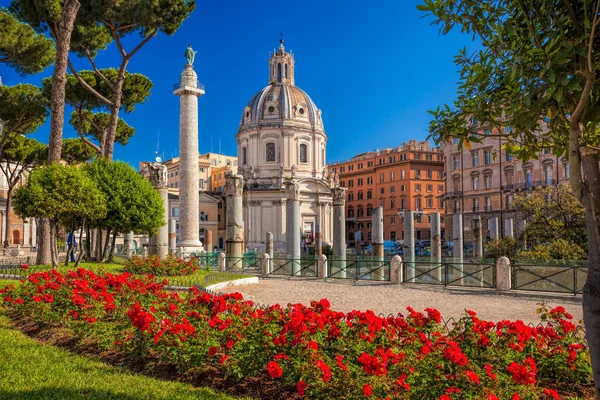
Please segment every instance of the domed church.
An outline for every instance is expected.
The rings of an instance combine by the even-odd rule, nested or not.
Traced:
[[[306,93],[295,85],[295,64],[292,52],[286,52],[281,39],[279,48],[269,59],[269,84],[252,97],[244,109],[237,135],[239,173],[244,176],[244,231],[246,246],[250,248],[264,247],[266,233],[272,231],[275,249],[284,248],[286,235],[286,194],[284,186],[287,182],[295,182],[300,203],[300,227],[303,240],[309,245],[314,242],[316,226],[320,225],[323,243],[332,243],[332,195],[331,190],[337,178],[330,176],[326,166],[326,136],[320,110]]]

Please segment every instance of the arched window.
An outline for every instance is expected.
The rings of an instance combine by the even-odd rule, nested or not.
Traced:
[[[281,82],[282,80],[282,68],[281,63],[278,63],[278,82]]]
[[[246,165],[247,163],[247,147],[243,147],[242,150],[242,165]]]
[[[353,218],[354,216],[354,210],[352,206],[351,205],[348,209],[348,218]]]
[[[306,163],[308,162],[307,151],[307,145],[305,144],[300,144],[299,153],[299,161],[302,163]]]
[[[284,73],[285,71],[285,78],[288,78],[288,64],[285,64]]]
[[[272,143],[266,143],[266,162],[275,162],[275,143],[270,142]]]
[[[362,205],[358,205],[357,212],[357,217],[363,217],[364,213],[363,215],[363,207]]]

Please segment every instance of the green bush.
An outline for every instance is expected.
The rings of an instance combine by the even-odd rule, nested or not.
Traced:
[[[575,243],[570,242],[564,239],[557,239],[548,244],[542,244],[534,247],[533,249],[520,251],[518,254],[518,259],[531,260],[580,260],[585,259],[586,255],[585,250]]]
[[[515,239],[511,237],[505,237],[505,238],[494,240],[490,240],[485,246],[485,257],[488,258],[498,259],[500,257],[504,256],[510,259],[514,259],[516,254],[516,247],[517,243]]]

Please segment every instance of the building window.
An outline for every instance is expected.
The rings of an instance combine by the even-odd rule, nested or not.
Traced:
[[[426,176],[427,174],[427,179],[432,179],[432,172],[431,170],[427,170]]]
[[[390,188],[390,193],[394,193],[395,192],[395,188],[396,187],[392,186]]]
[[[444,190],[444,186],[442,185],[438,185],[438,192],[443,192]]]
[[[459,168],[459,158],[458,156],[454,156],[453,159],[453,170],[458,170]]]
[[[479,165],[478,154],[478,152],[473,152],[472,155],[472,166],[474,167]]]
[[[211,161],[211,165],[214,166],[218,165],[217,164],[217,160],[216,159],[212,159]]]
[[[201,211],[200,214],[200,221],[208,221],[208,214],[204,213],[206,212]]]
[[[401,192],[405,192],[405,185],[401,185]]]
[[[367,216],[371,216],[372,214],[372,209],[373,211],[372,204],[368,204],[367,207]]]
[[[421,158],[421,154],[419,153],[415,153],[414,156],[416,160],[420,160]]]
[[[390,201],[390,207],[392,210],[395,209],[395,200],[393,199],[391,200]]]
[[[302,163],[306,163],[308,162],[307,153],[307,145],[305,144],[300,144],[300,152],[299,161]]]
[[[384,194],[385,192],[384,187],[381,187],[380,190],[380,194]]]
[[[270,142],[272,143],[266,143],[266,162],[274,162],[277,160],[276,159],[275,152],[276,154],[275,147],[275,143]]]
[[[415,206],[416,210],[420,210],[422,209],[421,206],[421,198],[417,197],[416,199],[415,197]]]
[[[491,152],[490,150],[486,150],[484,153],[484,161],[485,165],[490,165],[491,163]]]
[[[359,178],[357,181],[357,186],[362,186],[363,184],[363,178]]]
[[[348,218],[354,218],[354,211],[352,207],[351,206],[348,210]]]
[[[406,203],[405,199],[401,199],[401,209],[404,210],[406,209],[405,204]]]
[[[172,210],[172,216],[174,217],[178,217],[179,215],[179,208],[177,207],[173,207]]]
[[[367,184],[369,185],[373,183],[373,179],[372,177],[368,177],[367,180]]]
[[[351,178],[348,182],[348,187],[353,187],[354,185],[354,183],[352,179]]]
[[[391,171],[390,174],[390,181],[394,181],[395,176],[395,172],[393,171]]]
[[[479,189],[478,178],[477,176],[476,176],[472,178],[472,182],[473,190],[477,190]]]
[[[565,162],[564,165],[564,169],[565,173],[564,177],[565,179],[569,179],[570,171],[570,164],[567,162]]]
[[[426,191],[428,192],[432,192],[433,190],[433,185],[429,184],[427,184],[426,187]]]
[[[354,193],[349,193],[348,196],[348,201],[353,201],[354,199]]]
[[[362,205],[359,205],[357,209],[357,218],[363,217],[363,209]]]
[[[393,224],[391,225],[395,224],[395,218],[393,215],[390,219],[390,224]],[[395,237],[395,233],[394,231],[394,235]]]
[[[442,180],[443,178],[443,171],[437,171],[437,178],[438,180]]]
[[[405,179],[405,170],[401,170],[401,179]]]
[[[545,185],[552,185],[552,166],[548,165],[544,168]]]
[[[486,197],[485,200],[485,211],[492,211],[491,201],[491,197]]]
[[[406,159],[406,155],[405,153],[400,155],[400,159],[401,161],[405,161]]]
[[[395,156],[390,156],[389,158],[389,162],[392,163],[396,162],[395,161]]]
[[[242,165],[246,165],[247,163],[247,147],[243,147],[242,150]]]
[[[479,211],[479,199],[475,198],[474,200],[473,198],[473,206],[472,211]]]
[[[506,152],[506,160],[507,162],[512,161],[512,156],[508,150]]]
[[[454,143],[452,144],[457,144],[459,143],[459,139],[457,138],[453,138],[452,142]]]
[[[526,169],[528,170],[525,170],[525,181],[526,187],[531,187],[532,185],[532,172],[530,169]]]
[[[416,192],[420,192],[421,190],[421,184],[415,184],[415,190]]]
[[[444,203],[443,199],[438,199],[438,207],[439,209],[443,209],[444,207]]]
[[[360,191],[357,194],[357,198],[358,200],[362,200],[363,198],[363,193],[364,192]]]
[[[200,179],[199,182],[199,188],[201,189],[205,189],[205,179]]]
[[[420,179],[421,177],[421,171],[420,169],[416,169],[415,174],[416,179]]]
[[[433,208],[433,199],[432,197],[428,197],[426,200],[426,208]]]
[[[384,181],[384,173],[380,173],[380,183],[383,183]]]
[[[367,199],[371,199],[372,197],[372,191],[367,191]]]

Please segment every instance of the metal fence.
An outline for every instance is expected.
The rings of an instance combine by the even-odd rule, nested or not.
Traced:
[[[314,257],[310,257],[299,259],[288,258],[279,256],[280,257],[274,257],[270,259],[270,263],[269,274],[272,275],[291,276],[314,277],[318,276],[318,258]]]
[[[200,269],[209,271],[210,270],[218,270],[219,253],[201,253],[196,256]]]
[[[29,266],[32,260],[31,257],[12,257],[0,259],[0,277],[11,279],[23,279],[32,272],[36,267],[28,267],[27,269],[21,268],[24,264]]]
[[[332,257],[328,260],[327,269],[327,278],[351,279],[356,280],[391,281],[391,258],[357,256],[353,257],[347,256],[346,258]]]
[[[470,262],[464,263],[452,262],[445,262],[405,261],[403,265],[404,282],[409,283],[438,285],[449,286],[457,286],[491,288],[496,288],[496,265],[494,261]]]
[[[228,256],[225,261],[225,270],[229,272],[238,272],[256,274],[260,274],[262,270],[262,261],[261,256],[257,253],[247,253],[240,257]]]
[[[556,264],[549,262],[544,264],[524,263],[515,262],[512,266],[512,285],[511,289],[515,290],[534,291],[552,292],[557,293],[581,294],[585,282],[587,277],[588,269],[586,263],[580,262],[575,262]]]

